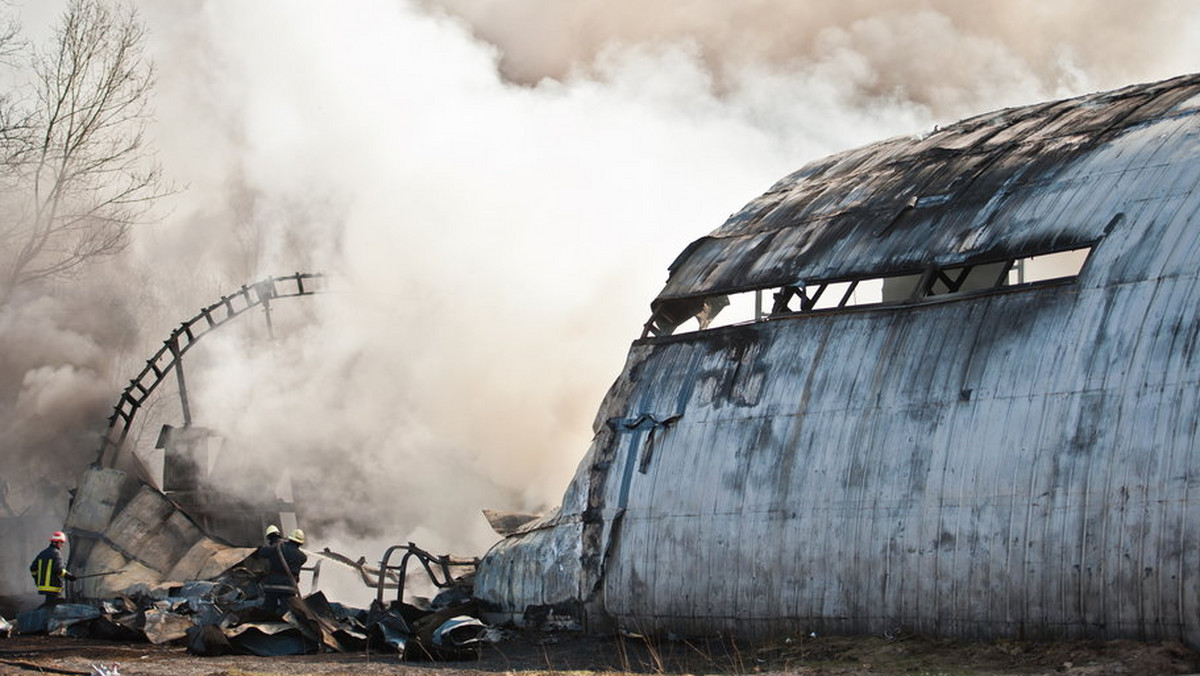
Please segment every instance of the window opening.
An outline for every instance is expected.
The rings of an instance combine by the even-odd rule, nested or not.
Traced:
[[[1073,279],[1079,275],[1092,249],[1088,246],[1070,250],[991,262],[928,268],[924,272],[869,278],[843,280],[803,281],[781,287],[670,302],[658,307],[644,328],[642,337],[670,335],[691,319],[696,319],[696,327],[687,330],[705,330],[804,314],[875,305],[903,305],[927,299]]]
[[[935,296],[996,288],[1009,284],[1009,274],[1014,262],[1010,260],[1004,262],[935,269],[929,278],[928,285],[924,291],[924,296]]]
[[[1029,257],[1017,260],[1015,267],[1018,278],[1014,281],[1010,278],[1009,284],[1028,284],[1077,277],[1080,273],[1091,251],[1091,247],[1082,248]]]

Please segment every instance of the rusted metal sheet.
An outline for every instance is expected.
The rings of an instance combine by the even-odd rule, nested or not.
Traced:
[[[481,562],[475,593],[498,614],[520,618],[533,606],[575,607],[590,627],[616,623],[637,631],[758,634],[800,630],[882,633],[900,628],[943,635],[1173,639],[1200,646],[1200,378],[1200,77],[1190,77],[981,116],[918,139],[895,139],[819,161],[786,178],[679,257],[657,304],[813,279],[872,277],[936,265],[1029,256],[1088,244],[1092,250],[1077,276],[1053,284],[948,294],[933,302],[793,314],[751,324],[638,340],[597,417],[596,436],[555,519],[502,540]],[[668,425],[620,425],[638,419],[673,422]]]

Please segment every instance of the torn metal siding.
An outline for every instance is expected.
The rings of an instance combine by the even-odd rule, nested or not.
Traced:
[[[504,569],[483,558],[476,593],[495,608],[516,614],[545,600],[547,555],[579,545],[578,591],[572,600],[555,580],[555,601],[575,600],[593,627],[612,621],[639,631],[758,634],[801,629],[848,632],[920,631],[946,635],[1178,639],[1200,646],[1200,369],[1200,78],[1192,77],[974,118],[922,140],[894,140],[817,162],[789,177],[681,256],[659,300],[765,286],[792,276],[869,275],[1005,250],[1037,253],[1084,241],[1095,246],[1075,281],[942,298],[938,302],[796,315],[763,322],[638,341],[601,409],[600,421],[678,418],[657,429],[602,425],[557,518],[565,524],[507,538],[498,548]],[[975,158],[923,175],[924,184],[892,177],[946,143]],[[882,205],[904,204],[914,194],[918,204],[889,228]],[[922,207],[919,202],[940,190],[953,197]],[[969,189],[951,190],[961,166]]]
[[[575,477],[565,493],[561,507],[545,517],[529,522],[517,529],[516,533],[493,546],[488,553],[488,574],[482,577],[476,575],[474,595],[482,600],[494,599],[521,599],[520,606],[491,604],[504,621],[521,621],[527,608],[571,608],[575,616],[579,615],[585,519],[588,512],[588,488],[591,483],[589,475]],[[596,466],[595,453],[598,445],[594,445],[579,467]],[[534,557],[529,554],[534,550],[538,551]]]

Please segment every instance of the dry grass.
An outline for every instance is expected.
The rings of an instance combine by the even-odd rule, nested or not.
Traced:
[[[123,676],[326,676],[388,674],[424,674],[428,676],[493,676],[497,674],[528,676],[565,676],[691,674],[743,674],[774,673],[851,676],[887,674],[957,676],[1098,676],[1110,674],[1183,674],[1200,672],[1200,654],[1176,643],[1149,644],[1132,641],[1039,643],[1015,641],[972,642],[925,638],[920,636],[884,637],[785,636],[771,641],[751,643],[729,639],[673,640],[658,636],[635,634],[607,637],[591,637],[574,634],[511,633],[504,641],[485,649],[478,660],[455,662],[406,662],[389,653],[324,654],[275,658],[240,656],[208,658],[189,655],[181,647],[113,643],[42,637],[0,640],[0,674],[70,673],[90,674],[89,664],[120,662]]]

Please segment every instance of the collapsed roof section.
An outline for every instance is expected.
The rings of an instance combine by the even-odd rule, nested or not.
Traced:
[[[1114,201],[1133,191],[1165,198],[1193,187],[1173,181],[1170,152],[1193,152],[1194,145],[1177,141],[1194,132],[1186,117],[1200,106],[1200,76],[1190,75],[1158,83],[981,115],[919,137],[899,138],[844,152],[810,164],[783,179],[728,219],[719,229],[689,245],[671,265],[668,282],[652,304],[653,314],[644,336],[669,334],[686,320],[697,316],[703,329],[722,304],[721,296],[753,290],[799,288],[822,283],[909,276],[917,280],[946,269],[983,264],[1000,265],[1025,258],[1090,247],[1125,216]],[[1152,120],[1160,140],[1135,146],[1105,146],[1105,142]],[[924,293],[906,295],[903,300],[920,301]],[[1147,182],[1143,191],[1129,181]]]
[[[119,470],[92,468],[84,474],[74,497],[65,527],[72,538],[71,558],[77,574],[91,576],[81,581],[83,596],[89,598],[114,597],[136,586],[155,591],[187,581],[212,578],[250,555],[254,548],[234,547],[211,537],[164,494]]]

